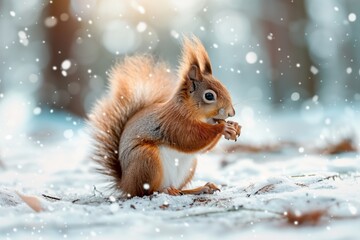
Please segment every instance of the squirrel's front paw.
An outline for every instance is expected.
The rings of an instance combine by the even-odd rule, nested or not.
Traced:
[[[204,193],[211,194],[212,194],[217,191],[221,191],[220,190],[214,183],[209,182],[205,184],[204,189]]]
[[[241,132],[241,127],[237,122],[229,121],[225,123],[225,126],[223,134],[225,138],[225,139],[229,140],[233,140],[237,141],[237,137],[239,137]]]

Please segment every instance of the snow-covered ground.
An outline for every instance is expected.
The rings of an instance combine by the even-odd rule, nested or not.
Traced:
[[[0,169],[0,239],[211,239],[360,239],[360,157],[358,152],[329,155],[318,153],[327,145],[335,143],[349,136],[355,139],[355,147],[359,149],[358,135],[360,137],[359,115],[349,110],[323,113],[315,122],[309,118],[295,114],[259,116],[255,114],[238,119],[243,128],[242,135],[237,143],[222,141],[213,152],[200,156],[198,170],[192,186],[197,186],[210,181],[220,186],[221,190],[213,195],[191,196],[170,196],[163,194],[127,200],[115,199],[106,189],[99,175],[92,171],[93,166],[87,156],[89,149],[88,139],[79,120],[60,114],[43,114],[28,121],[26,131],[10,134],[3,128],[0,143],[0,157],[2,165]],[[272,146],[282,142],[276,151],[260,151],[253,153],[238,151],[227,153],[225,149],[240,143],[255,146]],[[45,211],[36,212],[26,205],[17,193],[35,196],[39,199]],[[296,144],[283,144],[289,141]]]

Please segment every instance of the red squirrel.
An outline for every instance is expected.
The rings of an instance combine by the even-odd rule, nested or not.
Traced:
[[[197,37],[189,38],[184,37],[182,56],[178,73],[178,82],[165,63],[154,60],[151,56],[144,55],[127,57],[112,69],[109,79],[110,84],[108,94],[96,104],[89,117],[89,124],[94,147],[93,158],[98,164],[100,172],[110,177],[111,186],[127,197],[150,195],[157,191],[173,195],[210,193],[219,190],[213,182],[194,189],[183,189],[193,178],[197,162],[195,154],[201,152],[205,152],[213,148],[222,136],[229,140],[236,140],[240,133],[241,128],[237,122],[225,121],[226,118],[234,116],[235,112],[229,93],[222,83],[212,75],[212,69],[209,57],[204,47]]]

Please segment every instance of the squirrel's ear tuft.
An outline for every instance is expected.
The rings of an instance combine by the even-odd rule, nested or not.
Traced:
[[[179,67],[179,74],[182,79],[189,78],[195,80],[202,80],[201,74],[212,74],[212,70],[210,61],[207,53],[204,47],[198,38],[194,36],[190,38],[184,36],[183,41],[183,47],[181,63]]]
[[[190,93],[194,92],[196,89],[197,82],[202,79],[199,62],[197,57],[196,50],[194,43],[192,40],[184,36],[183,41],[183,45],[182,56],[179,68],[179,76],[181,80],[182,78],[182,87],[183,85],[181,92],[183,96],[187,96]]]
[[[197,57],[200,63],[201,67],[201,72],[203,73],[212,74],[212,69],[209,56],[205,48],[201,42],[197,37],[193,36],[193,40],[195,47],[197,51]]]

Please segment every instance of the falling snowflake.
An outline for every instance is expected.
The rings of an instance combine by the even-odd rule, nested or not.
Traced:
[[[144,32],[147,28],[147,24],[144,22],[139,22],[136,27],[137,31],[140,32]]]
[[[56,26],[58,21],[56,17],[52,16],[48,17],[44,20],[44,22],[45,26],[49,28],[51,28],[55,26]]]
[[[245,58],[246,60],[249,64],[252,64],[256,63],[258,58],[256,53],[251,51],[252,52],[249,52],[247,53]]]
[[[172,34],[170,35],[176,39],[178,39],[180,35],[179,34],[177,31],[173,30],[171,30],[170,34]]]
[[[300,98],[300,94],[297,92],[293,92],[291,95],[291,100],[294,101],[298,101]]]
[[[348,20],[351,22],[357,21],[356,20],[357,17],[355,13],[350,13],[348,16]]]
[[[71,66],[71,61],[67,59],[62,62],[61,67],[63,70],[68,70]]]
[[[63,134],[66,139],[71,139],[73,137],[74,133],[72,129],[69,129],[65,130]]]
[[[315,75],[318,74],[319,71],[315,66],[311,66],[310,69],[311,73]]]
[[[29,41],[25,32],[24,31],[20,31],[18,32],[19,42],[24,46],[28,46],[29,42]]]
[[[37,107],[33,109],[33,114],[35,115],[39,115],[41,112],[42,111],[40,107]]]
[[[346,68],[346,72],[347,74],[351,74],[352,73],[352,69],[353,68],[350,67]]]

